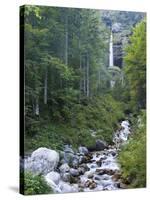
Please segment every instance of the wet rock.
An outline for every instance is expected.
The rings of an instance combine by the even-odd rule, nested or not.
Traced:
[[[96,163],[100,168],[102,164],[102,159],[101,159],[97,161],[96,162]]]
[[[90,185],[89,188],[92,189],[96,188],[97,186],[96,182],[93,181]]]
[[[116,156],[116,152],[112,151],[111,154],[112,156]]]
[[[97,175],[101,175],[105,174],[105,170],[103,169],[96,169],[96,173]]]
[[[115,181],[119,180],[121,177],[121,173],[116,173],[112,176],[112,180]]]
[[[87,173],[86,171],[84,175],[89,178],[91,178],[89,177],[93,178],[95,172],[93,171],[87,171]]]
[[[96,150],[99,151],[104,150],[107,146],[106,142],[101,140],[97,140],[96,143]]]
[[[107,145],[106,142],[98,139],[97,141],[96,139],[95,145],[88,147],[88,150],[91,151],[101,151],[105,149],[107,149]]]
[[[96,188],[97,186],[96,182],[92,180],[88,180],[86,181],[84,186],[89,188],[92,189]]]
[[[79,176],[79,171],[77,169],[71,168],[70,170],[70,174],[75,177],[78,176]]]
[[[123,189],[127,189],[128,187],[126,184],[122,183],[120,183],[119,188]]]
[[[72,167],[77,169],[79,165],[79,156],[75,155],[77,156],[74,156],[72,163],[71,162]]]
[[[59,184],[60,178],[60,174],[56,172],[53,171],[49,173],[45,176],[46,181],[49,182],[51,181],[49,180],[53,181],[57,186]]]
[[[70,182],[70,181],[71,176],[70,173],[66,172],[68,173],[65,173],[61,174],[61,177],[64,182]]]
[[[80,154],[83,155],[87,155],[89,152],[87,148],[83,146],[82,146],[78,148]]]
[[[83,167],[85,171],[89,171],[90,169],[87,165],[86,163],[82,163],[80,166],[82,169]]]
[[[65,163],[61,165],[59,169],[61,173],[69,172],[70,170],[70,168],[68,164],[66,163]]]
[[[96,169],[96,174],[101,175],[105,174],[110,175],[114,175],[115,174],[115,170],[109,169]]]
[[[82,175],[85,173],[86,169],[83,167],[79,167],[78,170],[79,174]]]
[[[58,165],[59,159],[59,154],[55,151],[47,148],[41,147],[34,151],[29,158],[25,159],[24,165],[25,169],[25,170],[30,171],[37,174],[46,174],[50,172],[55,170]]]
[[[77,184],[71,185],[69,183],[61,182],[60,185],[61,193],[67,193],[78,192],[78,185]]]
[[[88,177],[90,179],[92,179],[94,176],[94,174],[89,174]]]
[[[90,167],[92,169],[96,168],[97,166],[97,164],[91,164]]]
[[[94,176],[94,180],[96,181],[100,181],[102,179],[98,176]]]
[[[64,158],[65,162],[68,162],[66,163],[71,164],[75,156],[75,154],[73,150],[71,145],[65,145],[64,152]]]
[[[71,184],[75,184],[78,183],[79,180],[78,177],[76,177],[70,176],[70,182]]]

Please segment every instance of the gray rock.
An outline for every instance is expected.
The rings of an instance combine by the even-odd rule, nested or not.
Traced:
[[[86,169],[83,167],[79,167],[78,170],[80,175],[83,175],[85,173]]]
[[[70,184],[65,182],[61,182],[60,184],[60,188],[62,193],[67,193],[78,192],[78,185],[77,184],[71,185]]]
[[[46,181],[49,183],[52,181],[57,185],[59,184],[60,178],[60,174],[56,172],[53,171],[49,173],[45,176]]]
[[[64,151],[65,153],[69,153],[74,154],[74,152],[71,145],[65,145]]]
[[[75,177],[78,176],[79,176],[79,171],[77,169],[71,168],[70,170],[70,174]]]
[[[34,151],[29,158],[25,159],[25,170],[30,171],[33,173],[40,174],[46,174],[50,172],[55,170],[57,167],[59,160],[59,154],[55,151],[47,148],[41,147]]]
[[[121,23],[114,23],[112,26],[112,31],[116,33],[121,31]]]
[[[80,154],[83,155],[87,155],[89,153],[87,148],[83,146],[80,146],[78,149]]]
[[[70,170],[70,168],[68,164],[66,163],[62,164],[59,168],[60,172],[63,173],[71,171]]]
[[[71,177],[69,172],[61,174],[61,176],[62,180],[66,182],[70,182],[70,179]]]
[[[105,141],[100,140],[96,140],[96,149],[94,150],[99,151],[103,150],[108,147],[107,146],[107,145]]]
[[[73,168],[78,168],[79,164],[79,156],[75,155],[73,158],[73,159],[71,164]]]

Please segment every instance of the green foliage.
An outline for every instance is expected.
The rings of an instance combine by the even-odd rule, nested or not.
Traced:
[[[137,124],[135,129],[134,130],[133,135],[130,139],[128,144],[124,146],[121,152],[120,151],[119,159],[120,165],[121,163],[122,175],[123,179],[128,180],[129,184],[130,182],[130,187],[136,187],[134,188],[141,187],[146,187],[146,115],[145,117],[146,113],[144,112],[139,116],[139,120],[137,120]]]
[[[135,108],[133,109],[135,110],[143,108],[145,108],[146,104],[146,22],[145,20],[137,24],[137,25],[133,30],[133,34],[130,39],[130,43],[126,49],[126,55],[124,59],[125,65],[125,72],[127,80],[129,85],[131,101],[131,107]]]
[[[92,146],[95,142],[96,139],[102,139],[110,143],[112,142],[112,133],[116,130],[118,121],[124,117],[123,108],[123,104],[115,100],[109,95],[106,95],[102,97],[94,97],[86,101],[82,102],[83,105],[71,102],[70,108],[69,105],[70,99],[67,101],[67,97],[64,101],[64,105],[62,109],[60,108],[56,113],[56,110],[51,120],[41,122],[35,127],[38,129],[34,137],[30,134],[26,135],[25,146],[25,151],[31,151],[43,146],[54,149],[58,150],[62,150],[65,144],[71,144],[75,148],[79,148],[77,147],[81,145],[88,146]],[[94,138],[91,134],[94,131],[96,134]],[[66,100],[68,103],[68,107],[65,101]],[[29,130],[32,131],[32,129]]]
[[[24,191],[23,191],[25,195],[29,195],[42,194],[46,194],[53,193],[53,191],[47,184],[43,177],[40,175],[34,175],[31,173],[27,172],[23,174],[21,178],[21,183],[24,189]]]

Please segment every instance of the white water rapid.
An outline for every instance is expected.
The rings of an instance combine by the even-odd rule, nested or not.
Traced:
[[[120,188],[119,184],[120,170],[119,164],[117,163],[117,159],[118,151],[121,145],[125,144],[127,140],[130,133],[130,126],[128,121],[126,120],[127,121],[122,121],[121,124],[120,130],[116,131],[113,138],[113,141],[115,145],[111,146],[103,151],[95,152],[92,154],[92,158],[90,163],[87,164],[90,170],[86,172],[85,173],[84,175],[80,176],[81,187],[83,188],[83,191],[90,191],[111,190],[115,190]]]

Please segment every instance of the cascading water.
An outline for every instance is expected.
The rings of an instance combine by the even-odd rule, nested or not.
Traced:
[[[113,55],[113,35],[111,30],[110,40],[109,47],[109,68],[113,67],[114,66]],[[113,88],[115,84],[115,80],[110,80],[110,84],[111,88]]]
[[[83,191],[90,191],[109,190],[114,190],[119,188],[119,185],[118,178],[120,174],[120,168],[118,163],[117,162],[118,149],[119,149],[121,145],[125,144],[127,140],[130,133],[130,126],[128,121],[126,120],[127,121],[122,121],[120,130],[116,131],[113,138],[114,146],[109,146],[109,148],[103,151],[98,152],[94,152],[92,156],[91,163],[87,164],[90,170],[86,172],[85,173],[84,175],[80,176],[81,187],[83,188]]]

